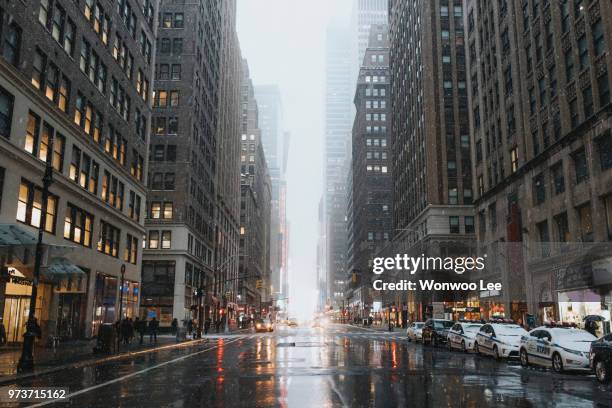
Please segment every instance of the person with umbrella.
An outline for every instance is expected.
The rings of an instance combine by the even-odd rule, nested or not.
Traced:
[[[585,323],[585,330],[593,335],[597,337],[599,337],[597,334],[598,329],[598,325],[597,322],[603,321],[605,320],[603,316],[597,315],[586,315],[583,320]]]

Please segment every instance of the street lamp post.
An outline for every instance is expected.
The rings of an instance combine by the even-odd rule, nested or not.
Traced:
[[[52,163],[53,141],[53,134],[49,135],[48,152],[43,180],[43,184],[40,223],[38,229],[38,238],[35,251],[35,259],[32,285],[28,317],[21,356],[18,365],[18,371],[32,370],[34,366],[33,350],[35,337],[40,335],[40,328],[36,322],[35,316],[35,312],[38,288],[43,251],[43,238],[46,224],[49,194],[49,189],[53,182],[53,167]]]
[[[122,321],[123,315],[122,317],[123,311],[123,299],[125,270],[125,264],[122,264],[121,269],[120,293],[119,316],[119,324],[117,332],[117,351],[119,352],[121,340],[121,336],[119,336],[120,331],[121,332]]]

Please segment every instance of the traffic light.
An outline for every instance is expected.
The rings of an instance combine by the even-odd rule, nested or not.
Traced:
[[[261,280],[257,280],[256,283],[256,289],[261,289],[263,286],[263,281]]]
[[[352,283],[356,284],[357,282],[357,275],[356,271],[353,271],[352,274],[352,279],[351,277]]]

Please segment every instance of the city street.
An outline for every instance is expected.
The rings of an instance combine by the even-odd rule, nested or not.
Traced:
[[[433,348],[408,342],[402,332],[391,333],[344,325],[332,325],[325,328],[296,328],[278,327],[274,333],[251,333],[212,337],[207,343],[146,354],[138,357],[86,367],[70,369],[1,387],[0,391],[5,396],[9,387],[69,387],[70,403],[57,406],[90,407],[126,406],[131,407],[289,406],[293,407],[356,406],[486,406],[539,407],[556,406],[579,407],[612,407],[612,388],[599,385],[591,374],[555,374],[547,370],[524,369],[517,363],[498,362],[490,358]]]

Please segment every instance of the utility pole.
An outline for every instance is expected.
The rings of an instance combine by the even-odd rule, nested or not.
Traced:
[[[44,175],[42,180],[43,184],[40,222],[38,228],[38,238],[35,251],[35,259],[29,309],[28,318],[21,356],[18,365],[18,371],[23,371],[32,370],[34,366],[33,350],[35,337],[40,337],[40,326],[36,323],[35,312],[38,288],[43,251],[43,240],[46,223],[48,206],[49,189],[53,182],[53,164],[52,166],[54,137],[52,131],[49,136],[48,150],[47,155]]]
[[[121,269],[121,276],[120,291],[119,314],[119,324],[117,332],[117,352],[119,352],[121,341],[121,336],[118,334],[121,333],[123,316],[123,300],[125,269],[125,264],[122,264]]]

